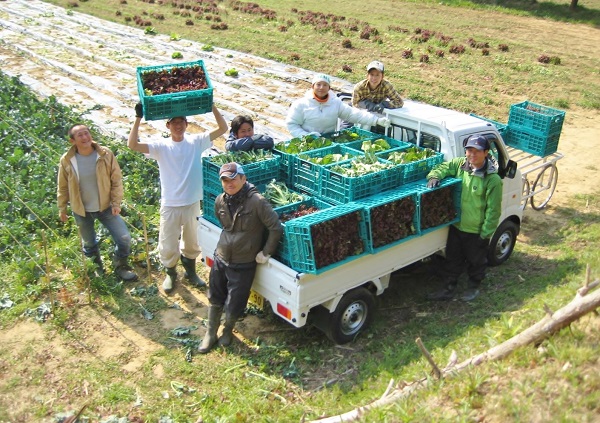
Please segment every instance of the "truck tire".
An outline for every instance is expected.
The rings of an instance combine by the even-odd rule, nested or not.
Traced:
[[[488,264],[491,266],[496,266],[502,264],[509,258],[513,251],[519,230],[518,225],[510,220],[506,220],[499,226],[491,239],[488,254]]]
[[[354,340],[359,332],[367,328],[372,322],[376,306],[376,301],[374,296],[367,288],[360,287],[347,292],[343,297],[333,313],[330,314],[325,332],[329,339],[338,344],[344,344]]]

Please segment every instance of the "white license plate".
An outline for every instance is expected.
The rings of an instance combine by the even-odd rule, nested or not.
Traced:
[[[264,308],[264,297],[253,290],[250,290],[249,302],[253,304],[259,308],[262,309]]]

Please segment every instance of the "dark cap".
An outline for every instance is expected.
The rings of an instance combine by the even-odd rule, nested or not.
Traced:
[[[181,118],[185,121],[187,121],[187,118],[184,116],[176,116],[168,118],[167,123],[169,123],[174,119]]]
[[[471,135],[467,140],[465,144],[465,149],[470,147],[475,148],[479,150],[489,150],[490,146],[488,140],[482,136],[478,135]]]
[[[240,164],[233,162],[231,162],[226,164],[222,165],[219,171],[219,178],[225,178],[234,179],[238,174],[242,175],[246,174]]]

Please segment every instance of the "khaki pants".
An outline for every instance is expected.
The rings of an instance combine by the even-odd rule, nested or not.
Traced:
[[[200,253],[200,249],[198,239],[198,221],[197,219],[200,214],[200,203],[197,202],[190,205],[177,207],[161,206],[160,213],[159,244],[158,244],[161,263],[168,268],[174,267],[179,259],[181,254],[190,259],[196,259]]]

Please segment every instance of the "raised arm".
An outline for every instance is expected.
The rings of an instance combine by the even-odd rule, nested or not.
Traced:
[[[212,111],[219,127],[210,132],[210,140],[213,141],[217,138],[226,133],[228,129],[227,123],[225,119],[217,108],[213,102]]]
[[[136,117],[128,138],[128,147],[132,150],[147,154],[149,150],[148,144],[139,142],[139,127],[143,114],[142,103],[137,103],[135,107]]]

